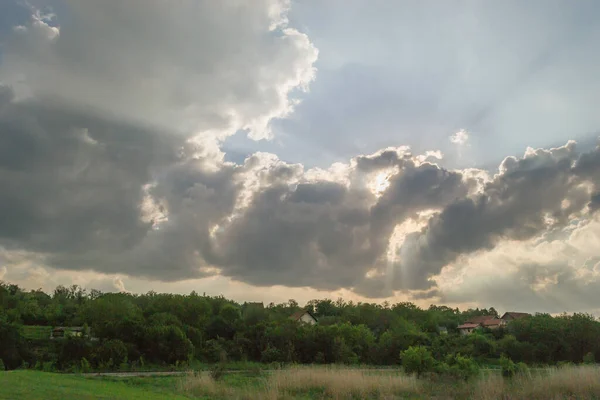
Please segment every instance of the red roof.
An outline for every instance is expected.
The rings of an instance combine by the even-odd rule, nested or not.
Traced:
[[[481,323],[484,326],[497,326],[502,325],[506,322],[504,320],[495,318],[493,319],[486,320]]]
[[[472,317],[465,322],[469,323],[480,324],[488,320],[496,319],[496,317],[492,315],[489,315],[485,316],[478,316]]]
[[[514,319],[518,319],[527,317],[531,316],[531,314],[522,312],[506,312],[502,317],[502,319],[505,319],[505,317],[509,316],[513,318]]]
[[[460,325],[456,328],[461,329],[469,329],[476,328],[480,325],[479,324],[473,323],[466,323],[461,325]]]

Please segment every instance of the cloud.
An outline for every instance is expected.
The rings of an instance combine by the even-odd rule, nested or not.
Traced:
[[[462,146],[463,146],[467,144],[469,140],[469,135],[466,130],[462,129],[450,136],[450,142],[457,145]]]
[[[111,290],[131,290],[127,279],[175,282],[215,279],[232,280],[256,286],[279,286],[349,292],[376,299],[404,292],[423,299],[447,296],[450,301],[463,301],[439,281],[449,270],[459,277],[470,259],[502,250],[507,243],[545,243],[566,240],[582,230],[572,224],[592,221],[600,190],[600,149],[580,154],[573,141],[553,149],[527,149],[523,157],[506,157],[495,174],[478,169],[450,170],[432,161],[443,157],[439,150],[414,155],[408,147],[389,147],[319,169],[284,162],[275,155],[259,151],[236,163],[224,161],[220,140],[238,130],[246,130],[254,138],[269,137],[271,120],[289,115],[295,103],[291,93],[313,80],[316,51],[306,36],[292,29],[285,20],[287,3],[270,1],[221,5],[211,2],[182,1],[177,8],[157,1],[131,2],[73,2],[72,18],[57,28],[36,16],[8,42],[0,78],[11,85],[0,86],[0,243],[6,258],[4,275],[16,281],[47,282],[51,271],[75,271],[93,276],[86,281]],[[580,263],[564,271],[564,263],[539,260],[515,261],[516,277],[539,292],[549,280],[558,282],[570,291],[579,286]],[[466,131],[456,133],[455,144],[468,144]]]
[[[522,241],[531,239],[549,231],[562,229],[573,219],[587,217],[585,208],[591,197],[590,187],[593,183],[584,165],[598,156],[599,152],[577,154],[574,141],[564,146],[548,150],[528,150],[523,158],[507,157],[500,166],[499,173],[483,187],[482,192],[475,195],[457,199],[449,204],[438,214],[432,217],[422,231],[410,235],[399,249],[400,268],[410,273],[417,273],[425,284],[427,276],[437,276],[445,266],[454,262],[461,256],[492,249],[502,240]]]
[[[455,273],[448,271],[436,279],[440,284],[436,300],[443,302],[469,302],[486,306],[500,305],[506,310],[522,310],[532,312],[591,312],[598,313],[598,295],[600,287],[600,259],[597,254],[597,246],[600,242],[600,221],[596,217],[575,227],[564,240],[546,241],[539,242],[534,240],[519,242],[513,241],[500,244],[491,252],[481,253],[461,262],[462,270],[458,277],[450,278]]]
[[[306,36],[288,25],[286,15],[290,2],[283,0],[244,1],[227,4],[204,1],[183,0],[174,5],[157,0],[103,1],[84,0],[69,3],[69,16],[64,18],[60,27],[52,27],[37,12],[31,16],[30,23],[16,30],[4,46],[0,81],[13,85],[18,97],[52,98],[74,107],[92,109],[96,112],[137,123],[150,124],[176,131],[200,133],[221,139],[242,129],[255,139],[271,137],[270,120],[288,115],[293,109],[294,101],[289,95],[294,89],[307,87],[315,75],[314,63],[318,53]]]

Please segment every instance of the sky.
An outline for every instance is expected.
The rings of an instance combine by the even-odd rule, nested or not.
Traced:
[[[247,301],[279,302],[341,297],[359,302],[410,301],[422,306],[494,307],[500,311],[600,313],[600,130],[599,27],[600,5],[595,1],[490,1],[240,0],[236,1],[86,0],[1,0],[0,5],[0,279],[33,289],[75,284],[104,291],[202,293]]]

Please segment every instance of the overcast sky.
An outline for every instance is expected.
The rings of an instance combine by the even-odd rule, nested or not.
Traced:
[[[339,296],[360,301],[413,301],[420,305],[493,306],[502,311],[600,312],[600,154],[599,71],[600,5],[597,1],[479,1],[249,0],[245,1],[157,0],[4,0],[0,2],[0,279],[34,289],[75,284],[107,291],[205,292],[245,301],[277,302]]]

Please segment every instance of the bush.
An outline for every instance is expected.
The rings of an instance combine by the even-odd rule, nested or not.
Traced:
[[[452,374],[464,380],[468,380],[479,375],[479,367],[472,358],[459,355],[454,356],[450,365],[450,369]]]
[[[594,364],[595,362],[595,357],[593,353],[591,352],[586,353],[583,358],[583,363],[588,364]]]
[[[211,378],[215,381],[219,381],[225,374],[225,369],[224,364],[218,364],[214,366],[213,366],[210,372],[210,374]]]
[[[224,341],[219,339],[213,339],[207,340],[202,350],[203,358],[207,361],[211,363],[215,363],[221,361],[223,358],[227,359],[227,353],[224,347]]]
[[[56,367],[55,362],[52,361],[42,362],[42,370],[45,372],[52,372],[56,371]]]
[[[80,365],[80,369],[82,373],[87,373],[91,371],[91,366],[88,360],[85,357],[81,359]]]
[[[115,339],[104,341],[100,347],[97,352],[97,356],[99,363],[102,367],[106,369],[110,369],[121,364],[126,361],[128,352],[125,344],[121,340]]]
[[[266,363],[276,362],[281,360],[281,352],[276,348],[269,345],[268,345],[266,349],[262,351],[261,356],[261,362]]]
[[[558,361],[556,365],[557,365],[558,368],[565,368],[574,367],[575,365],[573,362],[569,361]]]
[[[502,376],[510,378],[517,374],[523,374],[528,373],[529,369],[527,365],[523,362],[515,363],[509,358],[503,355],[500,359],[500,364],[502,372]]]
[[[435,362],[432,355],[426,347],[422,346],[411,346],[400,354],[402,360],[402,364],[406,373],[411,374],[415,373],[419,377],[426,372],[433,371]]]
[[[193,355],[194,351],[194,347],[191,341],[186,337],[184,332],[178,327],[174,325],[168,325],[164,326],[152,326],[146,329],[145,334],[145,347],[144,354],[151,360],[157,362],[162,362],[173,365],[178,361],[188,361]]]
[[[0,371],[4,371],[5,370],[5,366],[3,361],[4,360],[0,359]]]

